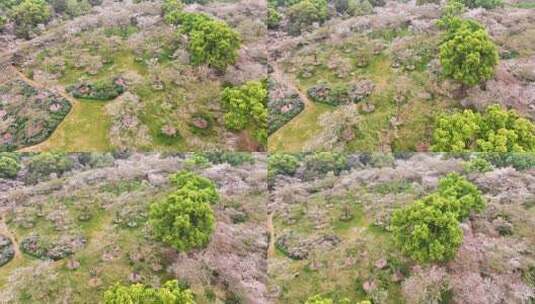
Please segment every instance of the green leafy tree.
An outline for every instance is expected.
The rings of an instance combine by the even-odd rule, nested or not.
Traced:
[[[164,17],[172,13],[178,13],[182,12],[183,6],[184,6],[181,0],[164,0],[162,6],[162,13]]]
[[[463,92],[467,86],[473,86],[478,84],[491,78],[495,72],[495,68],[498,63],[498,53],[497,48],[490,38],[485,30],[481,28],[474,29],[474,24],[470,22],[462,22],[458,27],[449,34],[447,39],[440,45],[440,60],[443,70],[444,75],[458,81],[463,85]]]
[[[277,28],[282,18],[282,16],[278,13],[277,9],[271,6],[268,6],[267,19],[267,25],[269,29],[273,29]]]
[[[299,160],[295,155],[286,153],[275,153],[269,155],[268,160],[268,176],[274,176],[279,174],[290,175],[294,175],[299,165]]]
[[[473,172],[477,172],[481,173],[488,172],[492,170],[493,170],[493,166],[489,161],[484,158],[480,157],[476,157],[467,162],[465,166],[465,170],[470,173]]]
[[[455,27],[460,24],[463,20],[459,17],[467,10],[464,4],[461,0],[448,0],[447,4],[443,7],[441,17],[438,22],[439,27],[443,29],[450,29]]]
[[[5,16],[1,15],[0,16],[0,31],[2,31],[4,27],[7,22],[7,18]]]
[[[104,303],[107,304],[185,304],[195,304],[194,298],[192,292],[188,289],[181,288],[176,280],[168,281],[160,288],[154,288],[148,287],[142,284],[134,284],[129,286],[125,286],[119,283],[107,290],[104,294]]]
[[[432,150],[436,152],[460,152],[469,151],[492,152],[535,152],[535,125],[525,118],[520,117],[514,110],[504,110],[498,105],[493,105],[488,107],[484,113],[478,113],[471,110],[465,110],[461,113],[456,113],[448,115],[444,114],[438,116],[433,133],[433,141]]]
[[[187,251],[196,248],[203,248],[208,244],[214,229],[215,220],[213,211],[210,205],[216,201],[218,197],[215,187],[211,181],[203,177],[198,176],[190,172],[181,172],[170,177],[172,184],[178,188],[176,191],[170,194],[163,200],[150,204],[149,221],[153,229],[156,238],[173,247],[179,251]]]
[[[403,252],[415,260],[422,263],[433,262],[441,262],[449,260],[454,257],[458,249],[462,242],[463,234],[455,213],[450,211],[443,211],[442,206],[447,206],[449,203],[448,199],[437,194],[433,194],[415,202],[408,206],[397,210],[392,214],[391,226],[396,242]]]
[[[293,5],[288,8],[289,28],[289,32],[292,34],[299,34],[306,26],[310,25],[315,22],[322,22],[326,20],[328,16],[328,9],[326,0],[303,0]]]
[[[458,209],[456,212],[458,221],[461,221],[468,217],[472,211],[479,212],[485,208],[485,202],[478,188],[464,177],[456,173],[451,173],[440,179],[438,187],[438,194],[449,199],[449,205],[458,205],[454,208]]]
[[[30,182],[36,182],[38,178],[46,177],[53,173],[60,175],[67,171],[71,169],[73,165],[73,161],[67,155],[60,153],[56,153],[44,152],[32,156],[28,164],[28,173],[29,171],[28,180]]]
[[[474,8],[481,7],[487,9],[492,9],[494,8],[503,6],[503,0],[466,0],[465,3],[467,7]]]
[[[227,128],[234,130],[241,130],[248,127],[253,128],[255,138],[261,143],[265,144],[267,140],[267,121],[268,117],[267,102],[268,91],[265,83],[260,81],[250,81],[239,87],[229,87],[224,89],[221,99],[226,112],[224,117]]]
[[[214,183],[210,180],[206,178],[189,171],[182,171],[178,173],[171,176],[170,179],[171,183],[178,188],[178,191],[185,190],[190,194],[184,193],[185,196],[192,198],[202,198],[200,199],[196,199],[213,204],[219,200],[219,196],[215,187]]]
[[[243,164],[254,164],[255,161],[251,153],[245,152],[224,152],[219,151],[215,152],[207,152],[203,154],[207,157],[209,161],[215,164],[227,163],[234,167],[239,166]]]
[[[191,55],[191,60],[193,64],[208,64],[209,66],[221,71],[226,70],[227,66],[235,63],[237,59],[240,46],[240,39],[238,33],[229,27],[225,22],[213,20],[201,22],[190,32],[189,50]]]
[[[43,0],[23,0],[21,3],[13,7],[10,13],[10,17],[15,23],[15,28],[17,35],[21,37],[28,38],[30,33],[38,24],[47,22],[51,16],[51,12],[50,8],[47,3]]]
[[[192,190],[181,189],[176,192],[169,195],[165,200],[151,204],[149,220],[154,230],[156,238],[173,247],[179,251],[188,251],[195,248],[203,248],[208,244],[214,229],[214,216],[213,211],[208,203],[198,201],[199,195],[196,193],[191,193]]]
[[[348,168],[347,158],[343,154],[339,153],[329,152],[318,152],[311,154],[307,155],[304,160],[305,170],[305,178],[308,179],[313,178],[324,175],[330,172],[332,172],[337,175],[342,171]]]
[[[86,0],[67,0],[66,2],[66,6],[65,11],[69,16],[73,17],[77,17],[86,14],[90,11],[92,7],[90,3]]]
[[[526,170],[530,169],[535,168],[535,153],[484,153],[480,156],[496,167],[512,167],[518,170]]]
[[[191,60],[193,64],[207,64],[211,67],[224,72],[228,66],[235,63],[237,59],[240,46],[240,38],[238,33],[228,26],[225,22],[212,19],[205,14],[184,12],[170,4],[170,8],[166,7],[163,9],[164,19],[167,23],[175,25],[180,25],[180,31],[189,36],[189,48]]]
[[[307,299],[308,300],[304,303],[307,304],[332,304],[334,303],[332,299],[328,298],[325,298],[319,295],[315,295]]]
[[[11,178],[9,179],[16,177],[21,168],[20,162],[18,159],[4,155],[0,154],[0,178]]]

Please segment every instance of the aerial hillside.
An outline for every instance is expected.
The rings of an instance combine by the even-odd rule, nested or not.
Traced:
[[[364,154],[344,155],[328,153],[308,154],[273,154],[269,160],[270,197],[268,221],[271,225],[271,240],[268,253],[269,295],[273,303],[339,304],[344,303],[460,303],[468,304],[501,303],[532,303],[535,298],[535,170],[534,155],[515,154],[503,155],[476,155],[406,154],[394,156],[387,154]]]
[[[162,155],[158,154],[41,154],[0,154],[0,303],[130,303],[119,300],[127,293],[133,298],[143,296],[155,300],[167,292],[173,292],[183,304],[200,303],[270,303],[266,298],[267,267],[266,254],[268,241],[265,227],[267,194],[265,156],[261,154]]]
[[[0,4],[0,107],[0,150],[48,151],[55,150],[74,152],[123,150],[146,151],[196,151],[217,149],[247,151],[264,151],[266,142],[266,53],[265,49],[266,27],[264,22],[265,3],[255,0],[216,2],[167,0],[163,1],[61,0],[13,0]],[[193,25],[188,22],[198,20]]]
[[[268,5],[270,91],[269,108],[270,113],[269,144],[270,151],[292,152],[309,151],[438,151],[484,151],[511,152],[534,151],[535,89],[535,4],[529,0],[465,0],[434,1],[430,0],[402,1],[364,0],[305,0],[299,1],[271,0]],[[516,142],[520,133],[526,142]]]

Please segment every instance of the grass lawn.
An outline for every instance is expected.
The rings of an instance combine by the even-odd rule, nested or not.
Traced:
[[[268,147],[269,151],[299,152],[302,151],[304,143],[310,139],[321,130],[321,126],[319,124],[319,118],[322,114],[333,110],[334,107],[324,104],[315,103],[311,106],[305,106],[305,109],[297,116],[270,136],[268,140]]]
[[[111,125],[111,121],[106,113],[105,108],[106,102],[94,101],[85,101],[79,100],[73,106],[70,113],[67,116],[47,140],[40,144],[24,149],[26,151],[46,151],[55,150],[67,152],[107,151],[113,150],[108,137],[108,131]]]

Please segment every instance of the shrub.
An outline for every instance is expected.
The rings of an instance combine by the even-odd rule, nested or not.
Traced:
[[[322,22],[326,20],[328,16],[328,12],[327,1],[323,0],[304,0],[292,5],[288,8],[289,30],[290,34],[298,34],[306,27],[310,25],[315,22]]]
[[[436,192],[401,209],[396,210],[392,215],[391,228],[398,246],[402,249],[403,252],[419,262],[443,262],[453,258],[462,242],[463,234],[458,222],[469,216],[471,212],[479,212],[485,207],[485,203],[477,187],[458,174],[453,173],[441,178]]]
[[[330,152],[318,152],[306,156],[304,161],[305,169],[305,175],[309,178],[327,174],[328,172],[332,172],[337,175],[342,171],[347,169],[348,167],[347,159],[343,154]]]
[[[447,39],[440,45],[440,60],[443,70],[444,75],[458,81],[463,85],[463,89],[467,86],[473,86],[491,78],[495,72],[495,68],[498,63],[498,53],[497,48],[483,28],[474,28],[472,22],[463,22],[456,29],[449,34]]]
[[[280,20],[281,22],[282,17],[274,7],[268,6],[267,19],[267,27],[270,29],[274,29],[278,27]]]
[[[493,165],[487,160],[481,157],[476,157],[468,161],[465,165],[465,170],[468,172],[477,172],[481,173],[488,172],[493,170]]]
[[[0,178],[7,178],[11,179],[16,177],[21,168],[20,162],[18,159],[8,156],[4,155],[4,153],[0,153]]]
[[[484,153],[481,157],[487,160],[493,165],[497,167],[512,167],[518,170],[526,170],[530,169],[535,168],[535,153]]]
[[[299,160],[295,155],[286,153],[275,153],[269,155],[268,160],[268,177],[275,176],[279,174],[288,175],[294,175],[299,165]]]
[[[184,5],[183,5],[182,1],[178,0],[164,0],[162,6],[162,10],[163,16],[165,16],[172,13],[178,13],[182,11]]]
[[[492,9],[494,8],[503,6],[503,0],[465,0],[465,5],[471,8],[475,8],[480,7],[487,9]]]
[[[308,300],[304,303],[307,304],[333,304],[333,300],[329,298],[325,298],[320,296],[321,295],[316,295],[306,299]]]
[[[239,87],[228,87],[223,90],[221,100],[226,113],[224,117],[226,127],[233,130],[241,130],[248,127],[252,128],[256,139],[265,145],[267,140],[267,122],[268,116],[267,107],[267,88],[265,83],[260,81],[250,81]]]
[[[395,211],[392,216],[391,227],[397,244],[402,250],[406,254],[417,261],[425,263],[430,262],[442,262],[453,258],[462,242],[463,234],[455,213],[441,210],[443,209],[436,206],[442,206],[450,204],[448,199],[437,194],[433,194],[406,207]]]
[[[149,221],[153,229],[156,238],[171,246],[179,251],[187,251],[196,248],[203,248],[208,244],[214,229],[214,213],[209,204],[215,203],[218,199],[218,195],[212,182],[206,178],[198,176],[190,172],[183,171],[171,176],[170,180],[178,189],[174,192],[168,195],[166,199],[150,204]]]
[[[197,153],[193,153],[192,155],[187,158],[184,162],[186,168],[190,168],[191,169],[196,167],[201,168],[205,168],[209,166],[209,160],[202,154]]]
[[[104,292],[104,304],[143,304],[147,303],[162,304],[194,304],[195,302],[192,292],[188,289],[181,288],[176,280],[168,281],[160,288],[151,288],[139,283],[129,286],[125,286],[118,283]]]
[[[97,81],[93,83],[83,83],[76,85],[68,87],[67,91],[77,98],[81,98],[99,100],[111,100],[117,97],[123,93],[126,88],[126,84],[122,78],[118,77],[110,80],[103,80]]]
[[[461,113],[456,113],[448,115],[441,115],[437,118],[433,135],[433,141],[432,150],[438,152],[458,152],[469,151],[494,152],[535,152],[535,125],[527,119],[521,117],[513,110],[505,111],[498,105],[493,105],[488,107],[483,114],[473,112],[472,110],[466,110]]]
[[[65,11],[69,16],[73,17],[77,17],[86,14],[90,11],[92,6],[91,5],[87,0],[67,0],[66,3]]]
[[[250,164],[254,164],[254,159],[252,153],[242,152],[208,152],[204,154],[207,159],[211,162],[215,164],[227,163],[233,166],[239,166],[246,163]]]
[[[238,33],[229,27],[225,22],[214,20],[204,14],[183,12],[179,10],[175,9],[170,11],[164,12],[164,18],[167,23],[176,25],[180,25],[180,31],[189,36],[189,47],[191,62],[194,64],[207,64],[211,67],[223,72],[229,65],[234,64],[238,56],[238,50],[240,46],[240,39]]]
[[[39,24],[47,22],[51,16],[51,12],[50,8],[44,0],[24,0],[19,3],[13,7],[10,13],[10,18],[14,21],[16,34],[20,37],[28,38],[31,31]]]
[[[28,169],[30,182],[35,182],[38,178],[42,177],[46,177],[53,173],[60,175],[69,170],[73,167],[73,163],[71,159],[67,156],[60,153],[56,153],[45,152],[34,155],[31,159],[28,164]]]
[[[170,177],[171,183],[179,189],[178,191],[185,189],[194,191],[194,194],[198,197],[202,197],[202,200],[211,204],[215,203],[219,200],[219,196],[216,190],[214,183],[210,180],[204,177],[197,175],[192,172],[188,171],[182,171],[175,174]],[[191,195],[188,193],[184,193],[185,196]]]
[[[446,4],[442,10],[442,15],[438,22],[439,27],[443,29],[450,29],[463,22],[460,17],[466,10],[464,3],[460,0],[448,0],[447,4]]]
[[[356,16],[367,15],[373,13],[373,7],[369,0],[348,0],[348,7],[346,11],[347,14],[351,16]]]
[[[0,15],[0,31],[2,31],[4,27],[7,22],[7,18],[4,16]]]
[[[210,20],[199,24],[190,34],[189,49],[191,56],[191,62],[194,64],[208,64],[209,66],[221,71],[226,70],[227,66],[235,63],[238,56],[238,50],[240,47],[240,39],[238,33],[232,29],[225,23],[221,21]]]
[[[165,200],[152,204],[150,210],[149,221],[153,228],[156,238],[171,246],[179,251],[188,251],[195,248],[204,248],[208,243],[214,228],[214,214],[209,204],[197,201],[191,197],[198,197],[197,193],[189,193],[195,190],[187,190],[170,194]]]
[[[481,193],[476,186],[457,173],[452,173],[440,179],[437,191],[439,195],[449,199],[449,203],[446,207],[451,210],[456,209],[455,212],[459,221],[461,221],[468,217],[471,212],[479,212],[485,208],[485,202],[481,195]],[[454,206],[453,208],[449,206]]]
[[[440,0],[417,0],[416,3],[417,5],[434,4],[440,4]]]

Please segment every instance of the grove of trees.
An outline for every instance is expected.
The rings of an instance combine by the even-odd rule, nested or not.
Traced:
[[[177,190],[169,194],[165,199],[155,202],[150,206],[149,221],[153,229],[154,234],[157,239],[171,246],[179,251],[188,251],[192,249],[205,247],[208,243],[214,230],[215,222],[214,213],[211,207],[219,198],[214,184],[209,180],[187,171],[183,171],[171,176],[170,180],[173,185],[177,187]]]
[[[525,118],[520,117],[514,110],[504,110],[498,105],[491,105],[483,113],[475,112],[469,109],[457,113],[449,114],[442,114],[437,117],[433,134],[433,143],[432,147],[432,151],[451,152],[476,151],[485,152],[535,152],[535,126],[532,122]]]

